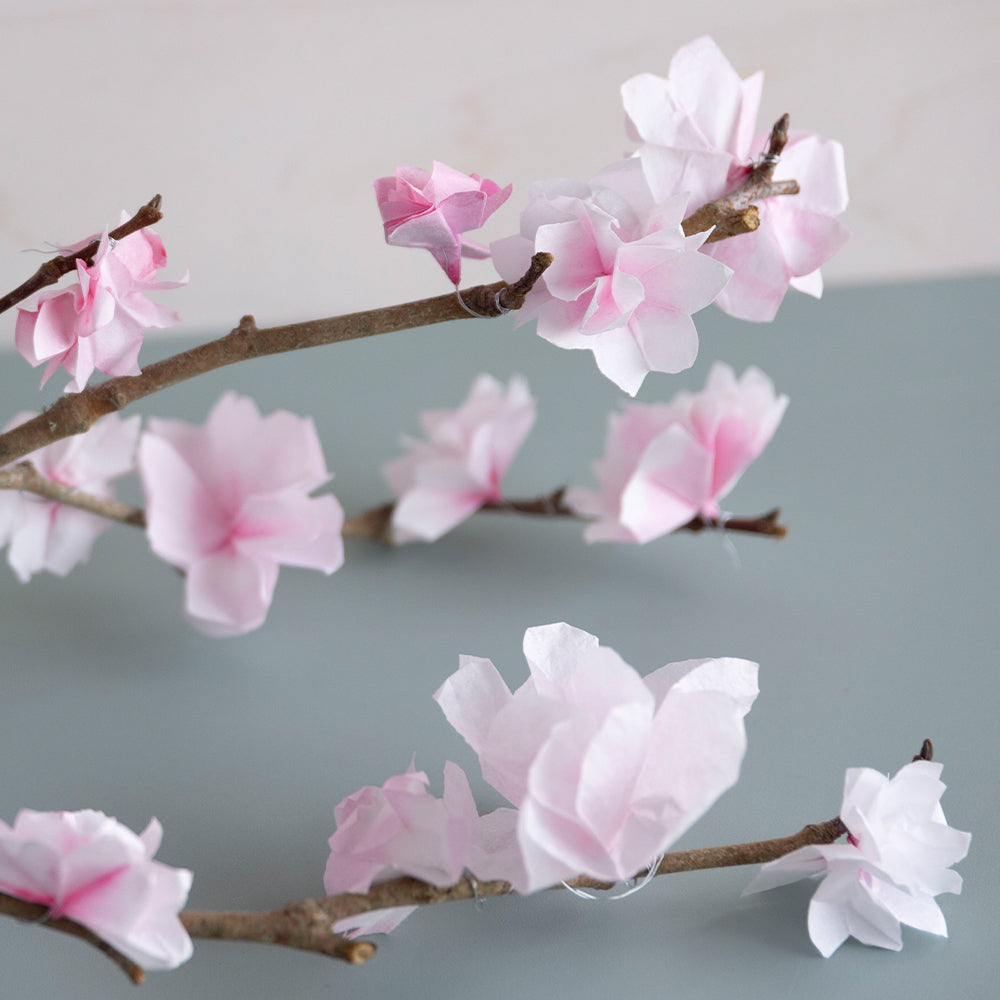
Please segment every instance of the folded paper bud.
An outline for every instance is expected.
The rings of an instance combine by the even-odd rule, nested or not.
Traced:
[[[600,485],[598,491],[579,488],[567,491],[566,501],[580,515],[598,519],[584,531],[587,541],[623,541],[643,543],[683,526],[698,514],[714,519],[720,516],[718,501],[732,489],[745,469],[769,442],[788,405],[788,396],[776,396],[771,382],[757,367],[748,368],[738,380],[729,366],[718,362],[711,368],[705,388],[697,393],[681,392],[669,404],[653,405],[626,403],[622,412],[610,415],[604,457],[592,466]]]
[[[236,636],[259,627],[266,618],[281,564],[334,572],[343,562],[342,526],[344,510],[333,496],[310,497],[310,493],[330,479],[313,421],[281,410],[262,418],[253,400],[228,392],[215,404],[203,428],[176,421],[153,418],[139,445],[139,466],[146,495],[148,534],[153,552],[185,572],[185,613],[195,627],[211,636]]]
[[[489,375],[479,375],[464,402],[458,409],[426,411],[420,416],[427,440],[402,439],[410,453],[383,466],[383,474],[398,498],[392,514],[393,540],[398,543],[436,540],[488,502],[502,501],[500,483],[535,421],[535,403],[523,378],[514,375],[506,387]]]
[[[192,873],[152,860],[162,840],[162,826],[153,818],[140,836],[105,813],[92,810],[73,812],[40,812],[24,809],[17,814],[12,828],[0,821],[0,892],[47,906],[51,918],[65,917],[74,920],[144,969],[173,969],[192,955],[192,943],[178,916],[185,905],[192,880]]]
[[[21,581],[26,583],[32,574],[45,570],[64,577],[75,566],[89,558],[93,542],[112,523],[100,516],[30,494],[3,489],[0,493],[0,546],[8,544],[8,562]],[[103,498],[113,497],[111,481],[132,471],[135,465],[135,452],[140,426],[140,417],[122,419],[116,414],[107,414],[84,434],[67,437],[40,448],[24,458],[43,476],[57,483]],[[3,430],[10,430],[34,416],[30,413],[20,413]]]
[[[429,250],[455,286],[460,282],[461,257],[488,258],[489,250],[484,246],[464,238],[462,234],[482,227],[486,221],[511,195],[512,184],[502,189],[494,181],[482,179],[477,174],[467,175],[435,160],[431,173],[416,167],[397,167],[394,177],[379,178],[375,183],[375,192],[383,223],[387,243],[397,246],[420,247]]]
[[[629,878],[648,865],[698,819],[737,778],[746,743],[743,718],[757,696],[757,664],[730,658],[673,662],[643,678],[613,650],[599,645],[596,637],[563,623],[528,628],[523,642],[531,677],[512,694],[489,659],[467,656],[435,696],[447,718],[479,756],[484,778],[519,808],[483,817],[493,857],[472,867],[483,878],[508,878],[519,892],[531,892],[580,874],[613,881]],[[517,870],[509,871],[511,856],[503,850],[505,841],[512,841],[518,852]]]
[[[114,376],[140,374],[137,358],[145,329],[173,326],[180,321],[177,313],[151,302],[143,292],[179,287],[187,283],[187,276],[178,281],[155,281],[156,271],[167,263],[161,237],[145,228],[113,243],[105,231],[91,267],[77,260],[78,283],[63,291],[52,290],[40,294],[35,312],[19,308],[15,331],[15,347],[34,367],[46,361],[42,385],[62,366],[73,377],[65,391],[81,392],[95,369]],[[95,235],[63,250],[73,253],[99,237]],[[129,218],[123,212],[122,223]]]
[[[946,921],[934,897],[945,892],[960,893],[963,879],[950,868],[967,855],[971,835],[948,826],[939,801],[946,787],[940,780],[941,764],[919,759],[903,767],[892,779],[870,768],[848,769],[840,818],[849,831],[848,844],[810,845],[762,866],[743,894],[762,891],[809,877],[824,877],[809,906],[808,926],[811,939],[824,957],[828,957],[850,936],[866,944],[896,950],[902,949],[901,924],[947,937]]]

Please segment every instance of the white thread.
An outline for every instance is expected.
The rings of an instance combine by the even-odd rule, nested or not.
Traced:
[[[723,544],[723,548],[729,556],[736,571],[740,571],[742,568],[741,560],[737,549],[735,543],[726,528],[727,523],[735,515],[731,512],[725,511],[720,511],[718,522],[717,529],[721,534]]]
[[[500,315],[505,315],[512,311],[512,310],[504,306],[500,301],[500,296],[504,288],[495,292],[494,304]]]
[[[458,301],[462,308],[471,316],[475,318],[487,318],[483,314],[473,311],[464,301],[458,289],[456,288],[455,293]]]
[[[627,883],[633,883],[630,887],[621,892],[610,895],[597,895],[588,891],[571,885],[565,881],[561,882],[564,887],[579,898],[591,901],[611,902],[622,900],[646,887],[656,874],[664,856],[662,853],[653,860],[643,876],[639,878],[633,877],[623,881]]]

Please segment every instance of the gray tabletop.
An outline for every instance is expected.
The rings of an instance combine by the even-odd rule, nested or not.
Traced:
[[[99,808],[139,830],[155,814],[166,828],[160,859],[195,871],[192,908],[268,908],[321,892],[334,803],[356,789],[405,770],[413,752],[437,785],[448,758],[466,767],[482,811],[500,802],[479,777],[474,758],[430,698],[464,652],[491,657],[512,685],[527,675],[520,647],[526,626],[564,620],[596,634],[644,674],[668,661],[711,655],[738,655],[761,663],[761,695],[751,714],[743,778],[680,843],[693,846],[781,835],[837,813],[845,767],[863,765],[894,772],[932,736],[948,787],[943,803],[951,825],[974,832],[962,896],[940,896],[952,938],[944,940],[905,930],[901,955],[848,943],[828,961],[818,956],[806,933],[807,884],[740,899],[749,869],[666,876],[623,902],[591,903],[559,893],[429,908],[381,941],[378,957],[361,969],[278,948],[205,942],[179,971],[149,977],[147,997],[598,997],[618,994],[701,998],[993,996],[997,979],[997,768],[992,747],[1000,686],[995,640],[1000,479],[997,458],[1000,280],[985,279],[829,292],[822,302],[791,296],[771,326],[741,324],[713,310],[700,314],[701,359],[683,376],[650,376],[639,398],[651,402],[700,385],[713,359],[761,366],[792,403],[774,440],[725,502],[740,515],[782,506],[791,531],[785,542],[737,537],[738,569],[719,535],[673,536],[643,546],[585,546],[579,525],[480,514],[436,544],[391,550],[353,540],[335,576],[283,569],[268,623],[243,639],[209,640],[181,621],[181,581],[132,528],[114,527],[98,541],[92,560],[63,580],[44,575],[23,586],[1,566],[3,694],[1,817],[10,823],[17,809]],[[140,412],[199,421],[225,388],[253,395],[265,413],[280,407],[315,416],[339,498],[350,514],[388,498],[378,467],[397,454],[399,432],[415,433],[420,408],[458,405],[476,373],[525,374],[539,402],[537,425],[506,479],[510,495],[537,494],[568,482],[590,485],[589,463],[601,452],[604,421],[621,396],[582,352],[561,352],[508,320],[461,322],[236,366],[145,400]],[[0,925],[3,996],[103,999],[132,991],[111,964],[79,943],[8,921]],[[13,354],[3,359],[0,386],[5,414],[38,406],[37,375]],[[150,344],[145,361],[188,344],[176,339]]]

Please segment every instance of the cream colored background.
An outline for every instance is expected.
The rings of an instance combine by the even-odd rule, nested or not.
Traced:
[[[659,0],[456,2],[228,2],[224,0],[2,0],[0,77],[6,141],[0,164],[0,254],[8,287],[27,276],[39,259],[21,250],[83,238],[160,191],[167,216],[160,227],[171,259],[165,278],[191,269],[191,287],[168,297],[182,311],[187,331],[221,332],[249,310],[263,322],[333,314],[447,291],[449,286],[428,255],[385,247],[370,182],[401,163],[429,166],[434,158],[515,186],[514,198],[489,225],[487,239],[513,231],[526,184],[553,174],[585,178],[626,150],[618,86],[641,70],[666,74],[672,51],[700,33],[712,33],[741,74],[766,69],[763,114],[768,121],[787,110],[795,124],[839,138],[846,146],[852,198],[847,220],[855,238],[826,271],[829,282],[868,282],[990,272],[998,268],[995,109],[1000,80],[998,7],[984,2],[881,2],[765,0],[742,9],[727,0],[703,0],[697,5]],[[490,264],[469,263],[467,280],[494,280]]]

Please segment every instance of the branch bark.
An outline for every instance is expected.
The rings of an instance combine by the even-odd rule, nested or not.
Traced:
[[[140,375],[114,377],[75,394],[65,395],[44,412],[0,436],[0,465],[12,463],[45,445],[65,437],[86,432],[101,416],[120,410],[135,401],[196,376],[244,360],[387,333],[467,317],[468,312],[454,293],[414,302],[341,316],[263,329],[258,328],[253,316],[244,316],[236,328],[223,337],[147,366]],[[496,315],[518,307],[553,258],[545,253],[534,254],[529,271],[511,286],[501,281],[462,292],[463,300],[476,306],[483,315]]]
[[[773,181],[773,174],[788,139],[789,115],[785,114],[773,125],[769,138],[767,151],[739,186],[724,196],[702,206],[683,221],[682,226],[685,235],[689,236],[714,228],[705,243],[710,243],[754,231],[760,227],[759,211],[753,202],[776,196],[795,195],[801,190],[795,180]]]

